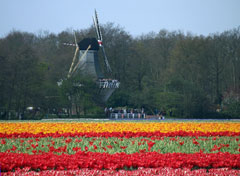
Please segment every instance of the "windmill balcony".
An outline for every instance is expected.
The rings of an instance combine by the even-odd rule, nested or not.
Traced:
[[[118,80],[112,79],[99,79],[99,88],[115,88],[113,89],[118,88],[119,88],[120,82]]]

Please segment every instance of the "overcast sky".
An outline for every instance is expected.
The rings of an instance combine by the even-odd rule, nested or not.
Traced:
[[[14,30],[18,30],[26,32],[32,32],[36,34],[46,30],[57,34],[68,28],[76,30],[88,28],[92,23],[92,18],[95,8],[97,9],[100,23],[104,24],[108,22],[113,22],[117,25],[119,25],[132,35],[137,36],[142,34],[146,34],[152,31],[157,32],[162,29],[166,29],[170,31],[176,30],[180,30],[185,33],[190,32],[195,35],[204,35],[206,36],[212,33],[221,32],[240,26],[240,0],[155,0],[119,0],[117,1],[111,0],[30,0],[0,0],[0,37],[4,37],[10,32]]]

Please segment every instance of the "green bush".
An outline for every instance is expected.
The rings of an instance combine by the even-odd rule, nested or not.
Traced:
[[[223,109],[223,114],[230,116],[232,118],[240,118],[240,102],[234,101],[236,102],[232,102],[226,105],[225,106],[224,111]]]

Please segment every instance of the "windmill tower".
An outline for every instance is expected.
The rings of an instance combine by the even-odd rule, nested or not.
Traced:
[[[114,79],[111,77],[105,77],[102,72],[102,70],[99,63],[98,52],[100,48],[102,52],[104,57],[104,63],[106,68],[109,75],[112,75],[112,70],[108,61],[106,53],[104,47],[103,43],[103,39],[99,24],[96,10],[95,9],[95,14],[93,18],[93,22],[95,27],[97,38],[85,38],[79,42],[77,42],[77,39],[75,33],[74,34],[75,44],[71,44],[65,43],[63,44],[66,45],[75,46],[76,47],[71,66],[70,67],[67,78],[68,77],[69,78],[74,75],[78,73],[79,71],[86,76],[90,76],[94,78],[99,88],[99,94],[100,98],[103,103],[107,101],[114,91],[118,88],[119,88],[120,83],[118,80]],[[77,55],[79,55],[79,58],[77,62]]]

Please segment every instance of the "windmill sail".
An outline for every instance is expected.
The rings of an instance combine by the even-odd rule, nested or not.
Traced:
[[[77,44],[77,42],[75,33],[74,31],[74,36],[76,49],[74,55],[73,60],[71,64],[71,66],[68,73],[68,79],[70,77],[74,64],[76,59],[79,48]]]
[[[108,72],[111,73],[112,73],[112,70],[108,61],[105,51],[103,44],[103,40],[102,35],[100,28],[100,25],[99,24],[96,9],[95,12],[95,17],[93,17],[94,24],[96,32],[98,38],[98,42],[101,49],[103,53],[104,58],[104,62],[106,66]]]

